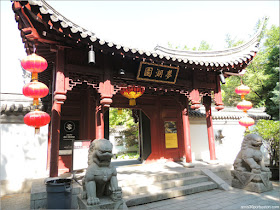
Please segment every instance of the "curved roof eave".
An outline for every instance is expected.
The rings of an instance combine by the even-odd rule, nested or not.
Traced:
[[[246,42],[238,46],[226,49],[220,50],[200,51],[180,50],[172,49],[157,45],[154,49],[165,53],[171,55],[186,57],[213,57],[228,56],[234,54],[239,54],[246,51],[254,51],[258,50],[259,41],[259,37],[263,29],[265,21],[264,20],[261,26],[255,34]]]
[[[140,50],[136,48],[132,48],[114,43],[110,41],[104,40],[96,36],[96,34],[88,30],[83,28],[66,18],[54,9],[44,0],[28,0],[28,3],[32,6],[39,6],[39,12],[43,15],[49,15],[51,22],[60,24],[61,28],[68,29],[69,33],[68,36],[75,37],[76,39],[85,40],[85,39],[89,40],[90,44],[98,43],[100,46],[104,46],[112,49],[114,48],[124,51],[124,53],[128,53],[142,55],[147,56],[152,58],[156,58],[170,60],[183,64],[193,64],[208,67],[221,67],[219,68],[227,67],[228,71],[236,66],[241,66],[246,67],[256,54],[258,50],[258,46],[259,44],[258,39],[260,34],[262,30],[262,26],[258,31],[249,41],[239,46],[233,48],[217,51],[184,51],[174,50],[166,48],[160,46],[156,46],[155,51]]]

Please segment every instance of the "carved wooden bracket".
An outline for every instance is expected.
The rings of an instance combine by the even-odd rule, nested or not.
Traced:
[[[112,102],[112,98],[115,93],[116,95],[116,92],[114,90],[114,86],[112,85],[110,80],[106,80],[105,82],[100,82],[99,85],[98,93],[100,93],[100,99],[101,99],[100,103],[105,107],[110,107],[110,105]]]
[[[62,104],[64,104],[64,100],[65,101],[67,97],[66,96],[67,91],[55,91],[54,94],[54,99],[57,103]]]
[[[198,89],[194,89],[190,92],[189,97],[189,98],[192,104],[191,107],[192,109],[196,109],[200,108],[200,104],[199,106],[201,98],[201,97]]]

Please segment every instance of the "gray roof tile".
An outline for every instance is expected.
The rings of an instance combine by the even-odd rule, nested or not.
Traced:
[[[107,46],[110,48],[116,47],[119,51],[122,47],[125,52],[129,53],[130,52],[134,54],[138,53],[138,54],[142,55],[144,54],[148,56],[158,57],[161,59],[171,60],[179,63],[190,64],[195,63],[196,65],[222,67],[232,65],[228,70],[234,65],[239,65],[245,62],[246,64],[250,62],[254,56],[258,49],[259,42],[258,41],[262,28],[247,42],[237,47],[232,48],[223,50],[215,51],[183,51],[165,48],[161,46],[156,46],[154,51],[150,52],[143,50],[132,48],[125,46],[120,45],[109,41],[105,41],[98,37],[92,32],[81,27],[69,20],[55,10],[43,0],[29,0],[30,7],[38,6],[41,14],[46,15],[48,14],[51,22],[55,23],[59,23],[63,29],[70,29],[70,36],[77,39],[84,39],[88,37],[91,43],[92,44],[98,41],[99,44],[103,46]],[[67,33],[66,36],[69,36]]]

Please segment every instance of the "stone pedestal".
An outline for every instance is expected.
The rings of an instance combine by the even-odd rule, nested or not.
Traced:
[[[108,197],[100,197],[100,204],[94,205],[88,205],[86,200],[81,198],[81,196],[78,196],[78,203],[79,209],[91,210],[108,209],[113,209],[128,210],[128,209],[125,203],[122,199],[118,201],[113,201]]]
[[[246,172],[242,172],[234,170],[232,171],[231,171],[233,178],[232,183],[232,187],[233,187],[259,193],[272,190],[273,188],[272,184],[269,179],[271,176],[271,172],[262,172],[258,174],[256,173]]]

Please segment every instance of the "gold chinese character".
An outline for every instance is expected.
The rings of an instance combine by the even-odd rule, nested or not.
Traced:
[[[147,67],[146,69],[145,67],[144,76],[151,77],[152,76],[153,68],[151,67]]]
[[[163,74],[163,70],[157,69],[157,71],[155,77],[159,77],[162,78]]]
[[[166,79],[170,79],[168,78],[172,77],[172,70],[168,70],[167,74],[165,75]]]

